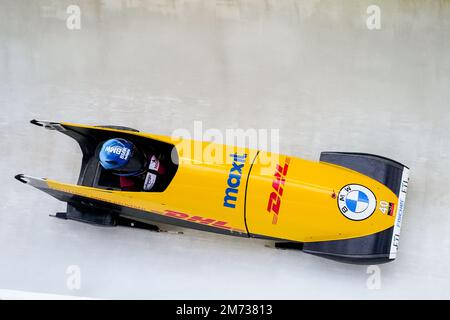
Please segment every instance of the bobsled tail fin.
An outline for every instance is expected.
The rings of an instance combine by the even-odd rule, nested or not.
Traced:
[[[308,253],[346,262],[359,263],[378,263],[389,262],[396,258],[404,209],[409,178],[409,168],[395,161],[374,155],[358,153],[324,152],[320,156],[320,161],[342,166],[359,172],[380,182],[393,191],[398,198],[398,204],[396,210],[395,218],[392,227],[377,233],[367,236],[349,239],[329,241],[304,243],[302,250]]]
[[[92,206],[90,201],[95,201],[88,199],[83,199],[82,197],[78,197],[67,191],[62,191],[53,189],[49,186],[49,182],[47,179],[28,176],[23,174],[18,174],[14,178],[23,183],[28,184],[50,195],[59,200],[67,203],[67,212],[60,212],[55,215],[55,217],[79,221],[97,225],[108,226],[116,226],[116,217],[119,215],[110,209],[114,209],[113,207],[109,208],[103,208],[96,206],[97,207]]]
[[[61,201],[67,202],[67,208],[66,212],[57,212],[54,217],[63,219],[72,220],[99,226],[107,226],[111,227],[116,226],[124,226],[150,230],[153,231],[158,231],[159,227],[149,223],[137,221],[120,215],[121,211],[120,206],[105,202],[74,195],[68,191],[62,191],[54,189],[49,186],[49,179],[33,177],[22,174],[16,174],[15,179],[25,184],[27,184],[52,196]]]

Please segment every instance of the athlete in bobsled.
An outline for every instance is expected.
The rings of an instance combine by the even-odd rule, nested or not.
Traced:
[[[277,248],[298,249],[307,253],[347,262],[360,263],[381,263],[394,260],[397,254],[409,180],[409,168],[398,162],[378,155],[350,152],[321,152],[319,162],[281,154],[271,154],[266,151],[185,139],[174,144],[173,137],[144,133],[132,128],[113,126],[94,126],[61,122],[31,120],[32,124],[62,133],[76,140],[83,154],[78,183],[73,184],[19,174],[15,178],[67,203],[67,211],[56,213],[56,217],[105,226],[132,225],[157,230],[160,223],[236,236],[273,240]],[[196,153],[185,152],[198,144],[202,151],[218,150],[222,161],[214,162],[196,157]],[[265,163],[275,155],[276,161]]]
[[[120,177],[120,186],[123,191],[151,191],[157,188],[160,179],[162,179],[164,174],[164,169],[159,160],[155,152],[149,153],[144,152],[131,142],[125,139],[119,138],[113,138],[102,143],[98,154],[99,162],[104,169]]]

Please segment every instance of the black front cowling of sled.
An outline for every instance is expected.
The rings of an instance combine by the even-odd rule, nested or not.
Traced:
[[[321,152],[320,161],[337,165],[351,169],[374,179],[383,184],[394,192],[398,197],[402,179],[403,169],[408,167],[396,161],[383,157],[375,155],[362,153],[338,152]]]
[[[315,255],[337,261],[346,263],[359,264],[375,264],[386,263],[393,260],[389,258],[391,241],[393,234],[393,229],[392,227],[381,232],[363,237],[341,240],[314,242],[276,242],[274,247],[281,249],[290,249],[301,250],[306,253]]]
[[[349,239],[317,242],[303,243],[301,248],[304,252],[343,262],[367,264],[388,262],[393,260],[393,245],[398,246],[399,227],[392,227],[383,231],[362,237]],[[356,171],[382,183],[400,198],[400,193],[404,192],[406,195],[407,181],[403,181],[405,177],[404,172],[408,173],[408,168],[400,163],[390,159],[370,154],[337,152],[321,152],[320,161],[345,167]]]
[[[343,262],[362,264],[385,263],[393,260],[389,258],[392,237],[393,235],[393,227],[392,227],[381,232],[363,237],[343,240],[304,243],[302,249],[304,252],[335,260]]]

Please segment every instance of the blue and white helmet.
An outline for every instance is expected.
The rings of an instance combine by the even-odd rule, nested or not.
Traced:
[[[145,159],[142,154],[134,145],[132,142],[119,138],[114,138],[104,142],[99,153],[99,160],[102,167],[107,170],[112,170],[113,173],[124,176],[136,175],[142,173],[145,167]]]

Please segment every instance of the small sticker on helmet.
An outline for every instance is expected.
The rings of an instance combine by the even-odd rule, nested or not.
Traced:
[[[128,148],[123,148],[121,153],[120,158],[124,160],[127,160],[130,154],[130,149]]]

